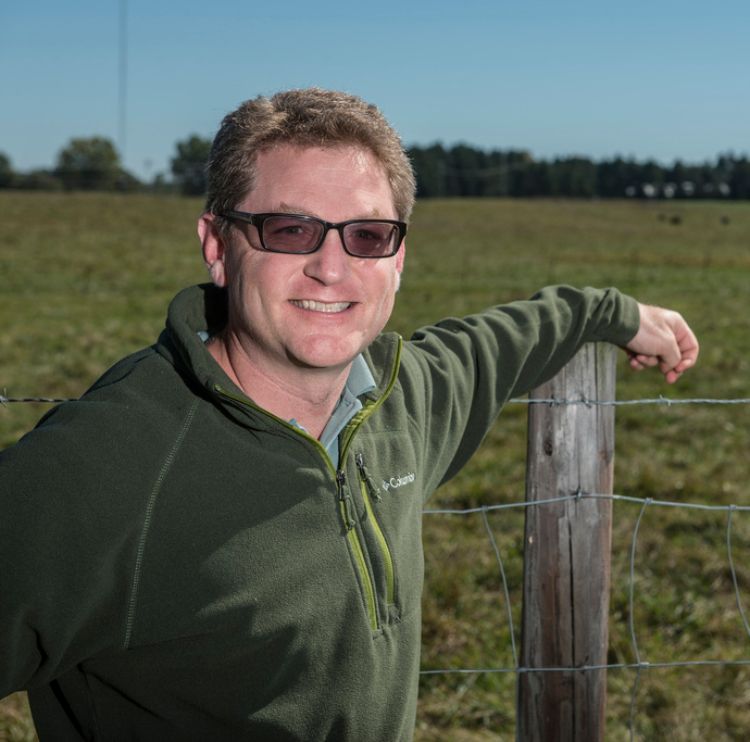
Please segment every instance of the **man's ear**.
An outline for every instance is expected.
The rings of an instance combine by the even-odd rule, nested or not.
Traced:
[[[225,260],[226,246],[213,214],[206,212],[198,220],[197,229],[201,244],[204,261],[212,281],[216,286],[222,288],[227,285],[227,280],[225,268]]]
[[[400,290],[402,273],[404,267],[406,246],[405,240],[401,246],[396,256],[396,262],[395,266],[397,275],[396,278],[397,278],[395,288],[396,293]]]
[[[404,240],[396,256],[396,269],[399,274],[403,271],[405,259],[406,247],[406,241]]]

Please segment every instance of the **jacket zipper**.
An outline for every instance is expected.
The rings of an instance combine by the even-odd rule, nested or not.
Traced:
[[[376,594],[373,582],[369,572],[362,544],[355,526],[356,522],[352,513],[353,507],[351,498],[346,489],[346,476],[344,471],[340,469],[336,472],[336,480],[340,510],[346,529],[346,536],[353,554],[365,593],[365,600],[370,627],[373,632],[379,630],[379,625]]]
[[[377,501],[381,499],[375,487],[370,480],[364,461],[363,453],[357,453],[355,460],[360,476],[360,488],[368,517],[371,524],[382,555],[385,570],[386,582],[386,599],[388,605],[393,605],[395,601],[395,573],[392,556],[388,545],[381,527],[376,517],[372,503],[372,498]]]
[[[360,577],[365,591],[368,615],[372,632],[377,631],[380,627],[377,605],[376,593],[373,580],[364,557],[364,548],[356,529],[352,527],[347,530],[347,537],[359,569]],[[402,347],[402,342],[400,338],[389,381],[382,395],[375,401],[366,404],[349,423],[342,437],[339,458],[339,468],[344,461],[355,433],[367,418],[374,413],[389,395],[397,379]],[[384,536],[376,519],[367,493],[361,484],[362,494],[368,516],[373,524],[376,538],[380,544],[386,569],[387,603],[394,604],[395,581],[392,558]],[[336,475],[339,488],[339,497],[341,498],[345,476],[343,471],[340,467]],[[362,467],[355,456],[355,461],[362,477],[364,462],[360,455]]]
[[[334,476],[340,516],[343,523],[347,539],[364,592],[367,615],[371,630],[376,633],[380,627],[378,615],[376,594],[374,584],[368,568],[363,545],[356,528],[356,517],[351,496],[347,491],[345,472],[340,468],[334,468],[327,452],[319,441],[303,431],[259,407],[250,401],[229,392],[216,384],[214,390],[225,398],[236,404],[242,405],[272,417],[289,430],[307,439],[320,451],[328,469]],[[343,449],[339,460],[345,460]],[[366,417],[360,412],[360,422]]]
[[[356,528],[356,518],[351,497],[346,491],[346,475],[341,467],[340,462],[345,461],[349,446],[356,430],[382,403],[390,393],[396,381],[401,355],[401,341],[400,339],[389,382],[384,392],[376,401],[366,405],[352,420],[347,427],[348,431],[340,450],[339,468],[334,468],[327,452],[319,441],[300,429],[254,404],[251,400],[242,398],[227,391],[218,384],[214,385],[215,392],[237,404],[246,406],[274,419],[287,428],[310,441],[320,451],[329,470],[334,474],[340,513],[346,532],[346,536],[353,554],[364,590],[367,613],[371,629],[374,633],[380,629],[375,588],[367,564],[363,546]],[[381,548],[386,569],[387,600],[390,605],[394,602],[395,582],[392,558],[383,534],[375,518],[365,484],[360,483],[366,510]],[[361,474],[365,466],[362,459],[362,468],[357,464]]]

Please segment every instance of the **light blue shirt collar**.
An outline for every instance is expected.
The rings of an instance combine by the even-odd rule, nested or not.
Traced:
[[[336,467],[339,462],[339,453],[338,436],[348,423],[363,407],[359,397],[374,389],[376,385],[374,378],[363,356],[359,354],[353,362],[341,396],[319,439]],[[291,423],[301,428],[294,418]]]
[[[339,462],[339,455],[338,436],[348,423],[363,407],[359,397],[376,388],[374,378],[361,352],[353,361],[341,396],[319,439],[336,467]],[[199,330],[198,335],[205,344],[209,338],[208,333]],[[295,418],[289,422],[304,431],[304,429]]]

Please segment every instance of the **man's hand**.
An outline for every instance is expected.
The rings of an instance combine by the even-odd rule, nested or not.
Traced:
[[[637,370],[658,365],[668,384],[674,383],[684,372],[695,364],[699,353],[699,344],[693,332],[679,313],[673,311],[639,303],[640,317],[640,326],[638,332],[626,347],[630,360],[630,367]]]

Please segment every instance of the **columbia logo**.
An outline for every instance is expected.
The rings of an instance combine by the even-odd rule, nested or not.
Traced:
[[[392,477],[388,480],[383,480],[381,486],[383,490],[387,492],[392,488],[398,488],[411,483],[415,481],[415,473],[409,473],[402,476],[396,476]]]

